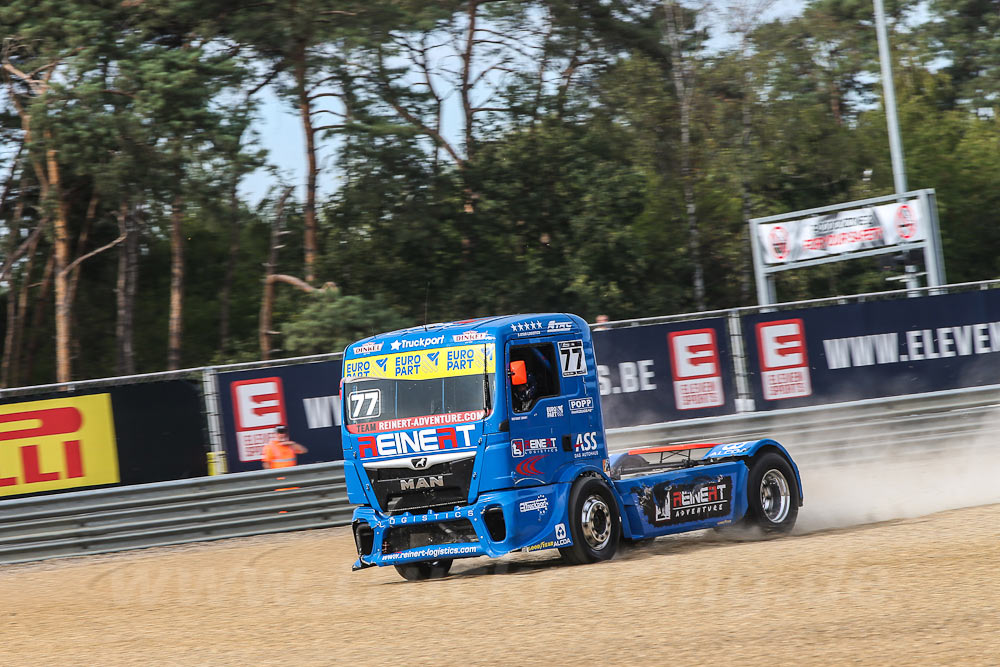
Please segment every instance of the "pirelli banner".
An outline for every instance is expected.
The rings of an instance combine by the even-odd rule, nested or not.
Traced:
[[[172,480],[207,475],[207,441],[202,397],[196,383],[178,380],[111,387],[89,393],[48,394],[17,398],[0,404],[0,497],[7,497]]]
[[[261,469],[261,456],[264,445],[275,435],[277,426],[285,426],[290,439],[304,445],[309,452],[298,456],[299,464],[339,460],[343,458],[340,433],[341,416],[340,412],[339,389],[342,368],[340,359],[295,365],[219,373],[217,377],[227,463],[230,473]]]
[[[724,318],[713,318],[678,323],[595,330],[593,336],[605,426],[611,428],[656,423],[688,418],[735,413],[734,387],[731,354]]]
[[[744,316],[742,320],[752,389],[758,411],[952,389],[1000,383],[1000,289],[851,304]]]
[[[823,215],[758,225],[756,229],[760,256],[766,265],[792,264],[801,261],[818,259],[834,255],[921,241],[927,238],[928,217],[923,200],[910,200],[904,203],[894,203],[857,209],[839,211]]]

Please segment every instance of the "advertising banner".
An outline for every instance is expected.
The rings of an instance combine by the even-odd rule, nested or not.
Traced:
[[[677,323],[599,330],[593,332],[603,412],[606,427],[612,428],[707,416],[715,416],[735,413],[734,388],[731,357],[725,319],[715,318]]]
[[[110,394],[104,394],[25,402],[0,406],[0,477],[0,496],[18,495],[47,491],[113,484],[119,481],[118,460]]]
[[[925,240],[928,226],[927,214],[919,200],[911,200],[904,203],[895,203],[843,211],[801,219],[757,225],[757,240],[764,263],[769,265],[786,264],[857,251]]]
[[[745,316],[742,320],[751,385],[758,411],[1000,383],[1000,289],[884,301],[866,302]]]
[[[219,373],[217,377],[228,469],[233,472],[261,469],[261,453],[265,444],[275,435],[277,425],[285,426],[290,439],[306,447],[309,452],[298,456],[298,464],[339,460],[343,458],[341,446],[339,385],[341,376],[341,360],[334,360],[295,365]]]
[[[78,490],[105,486],[139,484],[207,475],[207,442],[203,403],[197,383],[179,380],[96,388],[91,393],[75,392],[50,393],[14,398],[0,406],[0,497]]]

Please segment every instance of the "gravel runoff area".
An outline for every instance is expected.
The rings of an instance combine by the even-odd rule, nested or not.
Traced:
[[[989,505],[847,528],[829,528],[767,541],[730,541],[709,531],[667,538],[624,550],[614,561],[590,566],[563,567],[556,551],[457,562],[447,580],[408,583],[390,567],[350,573],[355,551],[349,529],[340,528],[5,567],[0,568],[0,665],[126,665],[149,664],[211,665],[458,664],[903,664],[998,664],[1000,650],[1000,505]]]

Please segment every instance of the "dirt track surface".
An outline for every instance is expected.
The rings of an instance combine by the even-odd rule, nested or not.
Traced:
[[[0,568],[0,665],[154,664],[303,665],[419,663],[558,664],[581,661],[620,664],[844,664],[998,664],[1000,638],[1000,504],[864,526],[794,536],[763,542],[731,542],[707,532],[663,539],[626,551],[612,562],[582,567],[561,566],[556,551],[457,562],[449,579],[406,583],[390,567],[350,573],[354,547],[348,528],[342,528]]]

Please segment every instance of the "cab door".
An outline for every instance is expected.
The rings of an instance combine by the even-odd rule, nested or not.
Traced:
[[[573,460],[571,426],[560,379],[560,363],[556,339],[546,336],[508,343],[505,352],[507,368],[523,364],[524,378],[518,378],[507,372],[506,393],[511,447],[512,479],[515,486],[530,486],[549,483],[555,478],[556,472],[565,462]]]

